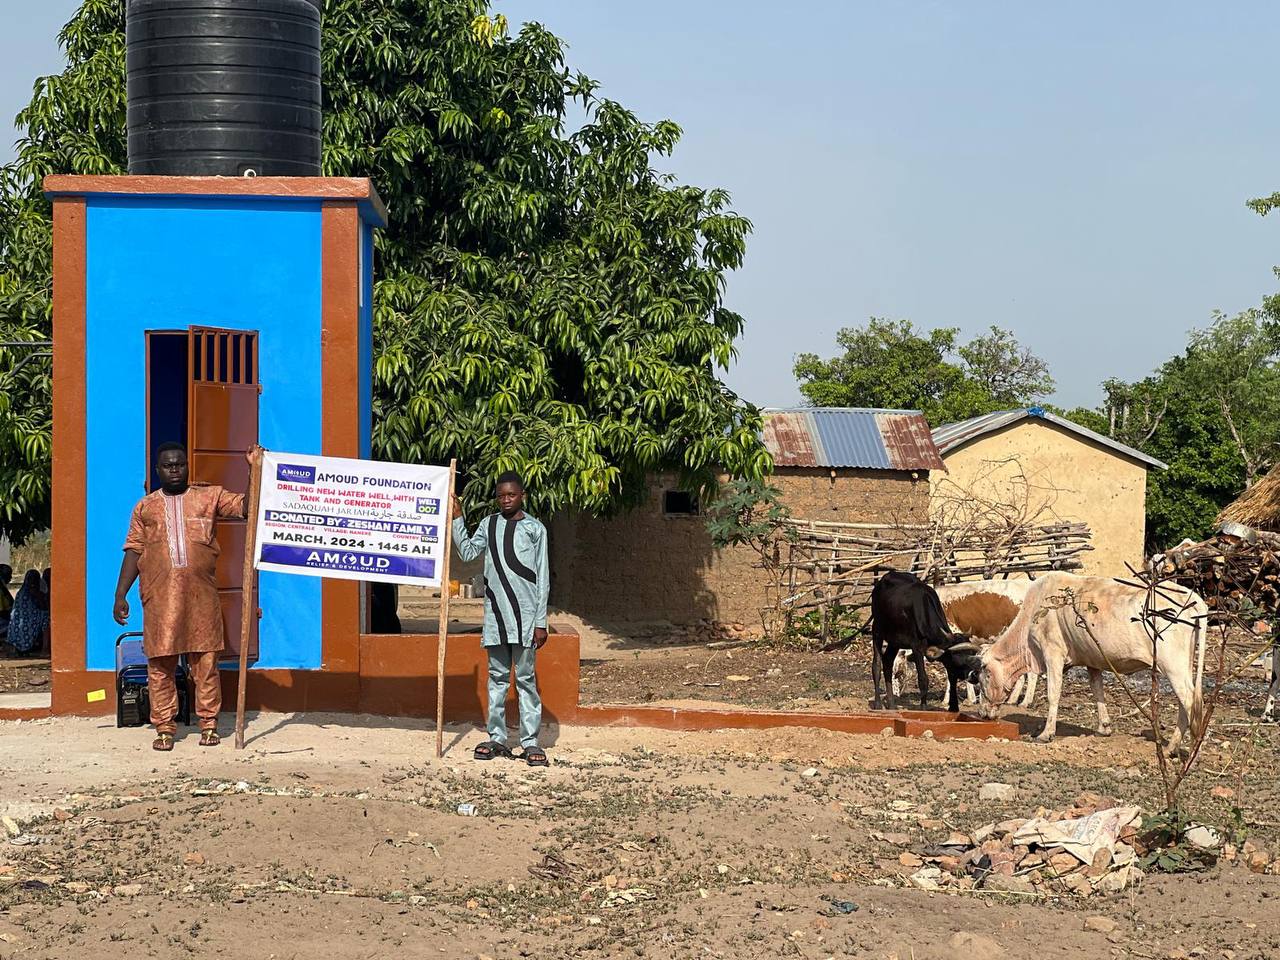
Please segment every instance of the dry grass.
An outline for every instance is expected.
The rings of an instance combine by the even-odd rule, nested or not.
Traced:
[[[1234,522],[1259,530],[1280,533],[1280,470],[1273,470],[1263,477],[1220,513],[1217,519],[1217,523]]]
[[[14,572],[14,582],[20,582],[24,573],[30,569],[43,570],[50,566],[51,544],[51,539],[48,533],[34,535],[25,543],[21,546],[14,546],[11,551],[11,557],[10,564]]]

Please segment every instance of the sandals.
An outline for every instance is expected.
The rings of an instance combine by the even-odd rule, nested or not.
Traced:
[[[539,747],[534,746],[526,749],[522,749],[520,753],[510,753],[509,756],[513,759],[518,760],[522,760],[532,767],[549,767],[549,761],[545,752]]]
[[[475,760],[482,761],[488,761],[498,757],[508,757],[512,756],[511,752],[505,745],[492,741],[487,741],[480,744],[475,748],[473,756]]]
[[[174,735],[167,733],[160,733],[153,742],[152,746],[154,751],[168,752],[173,750],[174,746]]]
[[[221,740],[219,735],[215,729],[206,729],[201,731],[199,742],[199,746],[204,747],[215,747],[220,744]]]

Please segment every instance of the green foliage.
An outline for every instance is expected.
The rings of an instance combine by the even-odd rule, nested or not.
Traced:
[[[1146,872],[1180,873],[1201,871],[1212,865],[1216,857],[1191,845],[1183,843],[1186,833],[1193,826],[1178,806],[1169,809],[1144,818],[1144,828],[1143,841],[1149,849],[1148,853],[1138,860],[1138,865]]]
[[[722,304],[726,274],[742,264],[750,222],[732,212],[725,191],[682,185],[652,169],[651,158],[671,155],[682,132],[673,122],[644,123],[620,105],[597,96],[597,82],[565,67],[562,42],[536,22],[510,37],[504,16],[490,16],[484,0],[327,0],[323,28],[325,174],[372,177],[389,210],[391,227],[378,237],[378,281],[375,291],[375,455],[413,463],[459,459],[466,499],[474,505],[490,497],[493,478],[504,469],[520,468],[530,486],[532,510],[571,507],[604,514],[639,498],[650,471],[675,470],[690,490],[710,491],[721,468],[746,478],[766,475],[771,463],[759,439],[760,413],[730,392],[715,375],[729,363],[744,320]],[[0,334],[49,335],[49,205],[40,194],[40,180],[48,173],[118,173],[125,167],[123,0],[86,0],[60,36],[70,64],[62,75],[38,80],[31,104],[18,118],[25,132],[16,161],[0,175]],[[0,497],[18,508],[0,519],[0,528],[18,536],[48,520],[49,379],[13,382],[7,355],[0,364]],[[577,100],[586,120],[570,133],[566,109]]]
[[[829,648],[847,645],[859,636],[864,626],[861,608],[836,603],[826,607],[826,636],[823,638],[823,609],[813,609],[793,618],[790,628],[784,638],[799,648],[811,649],[819,644]]]
[[[801,354],[793,368],[807,401],[817,406],[847,406],[921,410],[932,425],[940,425],[991,412],[1025,405],[1051,393],[1055,387],[1046,363],[1019,344],[1012,334],[997,327],[965,344],[958,343],[958,330],[952,327],[919,332],[910,322],[871,318],[866,326],[841,329],[836,336],[842,354],[826,361],[813,354]]]
[[[1165,549],[1187,536],[1197,540],[1210,534],[1217,513],[1274,464],[1280,436],[1280,413],[1273,404],[1280,386],[1280,344],[1276,326],[1262,310],[1249,310],[1234,316],[1216,314],[1209,329],[1192,332],[1185,352],[1165,362],[1153,375],[1131,384],[1112,379],[1103,384],[1106,400],[1099,411],[1073,411],[1071,415],[1085,425],[1166,462],[1170,469],[1150,474],[1147,503],[1147,536],[1149,549]]]
[[[781,491],[759,479],[735,479],[721,487],[716,500],[709,506],[705,525],[717,550],[740,545],[751,546],[759,552],[766,551],[779,540],[795,541],[796,535],[789,510],[781,501]]]

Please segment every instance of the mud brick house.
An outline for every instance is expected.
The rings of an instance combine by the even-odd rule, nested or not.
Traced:
[[[591,622],[667,622],[682,624],[705,620],[758,625],[766,578],[750,548],[713,549],[698,500],[679,488],[673,476],[655,476],[646,502],[624,514],[606,521],[572,513],[554,518],[551,525],[552,603]],[[920,523],[928,519],[929,471],[945,469],[922,413],[910,411],[841,408],[806,408],[765,412],[764,441],[776,464],[772,479],[795,518],[841,522]]]
[[[933,436],[948,471],[933,478],[934,489],[963,490],[1000,503],[1026,502],[1031,510],[1044,509],[1040,523],[1057,520],[1085,522],[1092,532],[1092,551],[1084,555],[1084,574],[1118,577],[1128,576],[1128,563],[1141,567],[1144,556],[1146,488],[1148,472],[1167,468],[1162,462],[1038,407],[997,412],[934,429]]]

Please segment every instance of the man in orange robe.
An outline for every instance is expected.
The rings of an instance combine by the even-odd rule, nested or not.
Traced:
[[[218,519],[245,519],[245,498],[217,486],[190,483],[187,453],[179,443],[161,445],[155,466],[162,488],[141,499],[133,511],[115,596],[114,617],[123,626],[129,619],[128,591],[139,577],[144,616],[143,648],[148,660],[148,684],[151,716],[157,735],[152,748],[165,752],[173,749],[178,701],[174,675],[179,655],[185,653],[195,688],[195,706],[201,733],[200,746],[215,746],[221,741],[216,730],[222,695],[217,661],[225,643],[223,617],[214,577],[219,550],[215,535]]]

